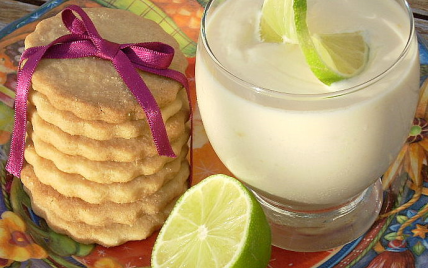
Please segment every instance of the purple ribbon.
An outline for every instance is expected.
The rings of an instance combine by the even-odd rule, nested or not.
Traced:
[[[138,73],[136,69],[166,77],[176,80],[188,90],[188,80],[182,73],[168,68],[174,56],[174,49],[169,45],[157,42],[130,44],[117,44],[104,39],[98,33],[93,23],[88,16],[80,7],[72,5],[62,11],[62,21],[71,33],[58,38],[46,46],[33,47],[24,51],[19,64],[15,103],[15,119],[9,158],[6,168],[11,174],[19,177],[24,163],[24,156],[27,116],[27,100],[31,83],[31,78],[38,64],[42,58],[58,59],[77,58],[93,56],[111,61],[117,71],[144,111],[159,155],[171,157],[175,156],[169,141],[159,108],[152,94]],[[73,11],[77,13],[81,19],[76,17]]]

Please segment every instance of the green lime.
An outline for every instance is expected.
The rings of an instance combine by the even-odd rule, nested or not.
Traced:
[[[237,180],[228,176],[219,174],[211,176],[187,190],[178,201],[159,233],[152,252],[152,267],[221,268],[231,267],[254,268],[267,268],[271,253],[271,232],[264,212],[252,193],[242,184]]]
[[[294,20],[293,0],[265,0],[263,4],[262,11],[262,15],[260,21],[260,31],[261,39],[266,42],[277,42],[298,43]]]
[[[368,60],[368,47],[364,39],[362,32],[349,32],[351,33],[330,34],[314,35],[312,39],[316,49],[326,65],[341,76],[346,77],[351,77],[361,72]]]
[[[265,42],[287,42],[296,43],[296,39],[302,50],[306,60],[311,70],[320,81],[327,85],[352,77],[360,73],[364,69],[368,62],[369,48],[361,31],[354,32],[327,34],[312,34],[309,29],[306,21],[307,15],[307,0],[265,0],[262,11],[262,15],[260,25],[260,35]],[[283,12],[282,17],[278,12]]]

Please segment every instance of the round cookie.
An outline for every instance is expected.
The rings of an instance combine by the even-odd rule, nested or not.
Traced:
[[[50,186],[62,195],[66,197],[76,197],[81,199],[88,203],[97,204],[105,202],[124,203],[134,202],[149,196],[160,190],[163,185],[176,177],[182,167],[190,168],[184,155],[177,159],[165,165],[161,170],[154,174],[146,176],[139,176],[132,180],[127,182],[111,183],[107,184],[90,181],[77,174],[60,172],[51,161],[43,158],[37,155],[34,148],[28,148],[25,153],[28,163],[33,166],[34,173],[38,177],[40,182]]]
[[[35,135],[43,141],[52,145],[65,154],[82,156],[90,160],[97,161],[106,161],[129,162],[159,155],[150,132],[145,135],[130,139],[116,138],[103,141],[91,139],[84,136],[76,135],[71,135],[62,131],[54,125],[50,124],[43,120],[34,111],[29,114],[29,119],[32,124],[34,134],[28,135]],[[167,130],[172,148],[177,147],[177,143],[182,144],[183,140],[188,140],[190,134],[188,129],[186,129],[185,123],[187,116],[185,112],[181,112],[170,119],[174,119],[172,124],[167,124]]]
[[[38,178],[35,174],[31,165],[26,165],[23,170],[21,180],[26,191],[32,200],[32,204],[36,205],[41,209],[47,212],[54,211],[63,219],[67,221],[78,221],[83,222],[89,225],[100,226],[104,226],[116,223],[131,225],[135,224],[140,215],[152,215],[160,212],[174,199],[181,195],[187,188],[187,180],[189,176],[189,170],[188,166],[182,166],[176,177],[164,185],[160,190],[149,196],[134,202],[121,204],[110,202],[95,204],[88,203],[79,198],[63,196],[51,187],[40,182]]]
[[[60,172],[79,175],[85,178],[85,180],[98,183],[108,184],[121,182],[122,183],[128,182],[139,176],[145,176],[152,175],[161,171],[167,163],[174,161],[178,158],[184,158],[187,154],[188,150],[187,141],[183,140],[184,141],[176,146],[177,158],[173,158],[162,156],[154,156],[131,162],[99,161],[92,161],[80,156],[67,155],[59,151],[53,146],[40,140],[36,135],[32,135],[33,143],[27,138],[27,145],[25,155],[27,162],[32,163],[36,166],[39,165],[44,167],[44,172],[49,172],[58,174],[54,176],[62,176]],[[35,162],[34,155],[52,162],[52,168],[48,167],[42,162]]]
[[[140,120],[126,121],[122,123],[113,124],[99,120],[84,120],[79,118],[69,111],[59,110],[52,106],[44,95],[36,91],[31,91],[28,101],[36,107],[38,115],[45,121],[56,126],[66,133],[73,135],[81,135],[92,139],[101,140],[106,140],[114,138],[121,138],[128,139],[137,137],[148,133],[149,131],[147,120]],[[161,109],[161,111],[164,123],[179,111],[182,107],[182,100],[178,98],[169,105]]]
[[[101,227],[99,226],[94,226],[81,222],[64,220],[57,214],[53,211],[44,211],[34,204],[32,208],[36,214],[45,219],[50,228],[58,233],[66,234],[73,239],[81,243],[88,244],[96,243],[105,247],[112,247],[120,245],[128,241],[145,239],[161,227],[177,201],[173,200],[162,212],[152,215],[141,215],[133,225],[120,224],[116,223]]]
[[[122,80],[110,61],[92,57],[72,59],[42,59],[39,64],[32,78],[33,89],[44,94],[56,109],[70,111],[80,118],[88,120],[101,120],[112,123],[118,123],[126,121],[146,118],[145,114],[133,95]],[[174,58],[170,66],[171,69],[184,73],[187,66],[187,60],[180,50],[177,42],[156,23],[138,16],[128,11],[105,8],[89,8],[85,10],[93,22],[99,33],[104,39],[117,43],[126,43],[161,42],[171,45],[175,50]],[[175,100],[182,85],[174,80],[145,72],[139,71],[142,78],[150,90],[160,108],[167,106]],[[69,33],[63,24],[60,13],[54,17],[43,20],[37,26],[34,32],[27,36],[25,43],[26,48],[44,45],[48,44],[57,38]]]

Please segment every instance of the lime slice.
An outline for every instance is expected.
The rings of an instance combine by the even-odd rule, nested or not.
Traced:
[[[293,8],[295,16],[296,31],[301,49],[311,70],[320,81],[327,85],[352,77],[360,73],[364,68],[368,60],[368,47],[361,32],[329,34],[311,36],[306,22],[307,4],[307,0],[294,0]]]
[[[273,42],[277,43],[281,42],[294,43],[298,43],[294,20],[293,0],[265,0],[263,4],[261,17],[260,22],[260,31],[261,39],[265,42]]]
[[[369,49],[361,32],[343,33],[318,35],[312,36],[308,28],[306,20],[307,8],[307,0],[294,0],[293,8],[295,16],[295,20],[296,30],[300,46],[303,52],[307,62],[312,71],[320,81],[327,85],[352,77],[360,73],[367,64]]]
[[[341,76],[346,77],[351,77],[359,73],[363,70],[368,59],[368,47],[364,39],[362,32],[352,32],[350,33],[330,34],[314,35],[312,38],[313,43],[321,58],[328,67],[336,72]]]
[[[307,12],[307,0],[265,0],[262,11],[262,15],[260,25],[260,32],[262,39],[266,42],[280,42],[284,41],[299,44],[307,62],[311,70],[320,81],[327,85],[352,77],[360,73],[364,69],[368,62],[369,48],[361,31],[347,33],[343,33],[312,35],[308,28],[306,20]],[[282,16],[279,12],[283,12]],[[292,17],[293,21],[289,21]]]
[[[152,267],[221,268],[229,267],[262,268],[267,267],[271,252],[271,237],[270,228],[260,205],[253,196],[239,181],[225,175],[213,175],[189,189],[179,200],[159,233],[152,252]]]

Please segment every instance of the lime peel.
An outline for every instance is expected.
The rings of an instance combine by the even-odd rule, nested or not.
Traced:
[[[330,85],[335,82],[339,81],[344,78],[326,66],[315,48],[313,41],[306,22],[307,6],[306,0],[290,0],[293,1],[293,6],[296,29],[298,36],[299,43],[308,64],[312,71],[318,79],[326,85]]]
[[[185,192],[177,202],[170,215],[159,233],[152,252],[152,267],[188,267],[221,268],[226,267],[241,268],[263,268],[267,266],[271,256],[271,231],[263,210],[251,192],[239,181],[226,175],[219,174],[208,177]]]

